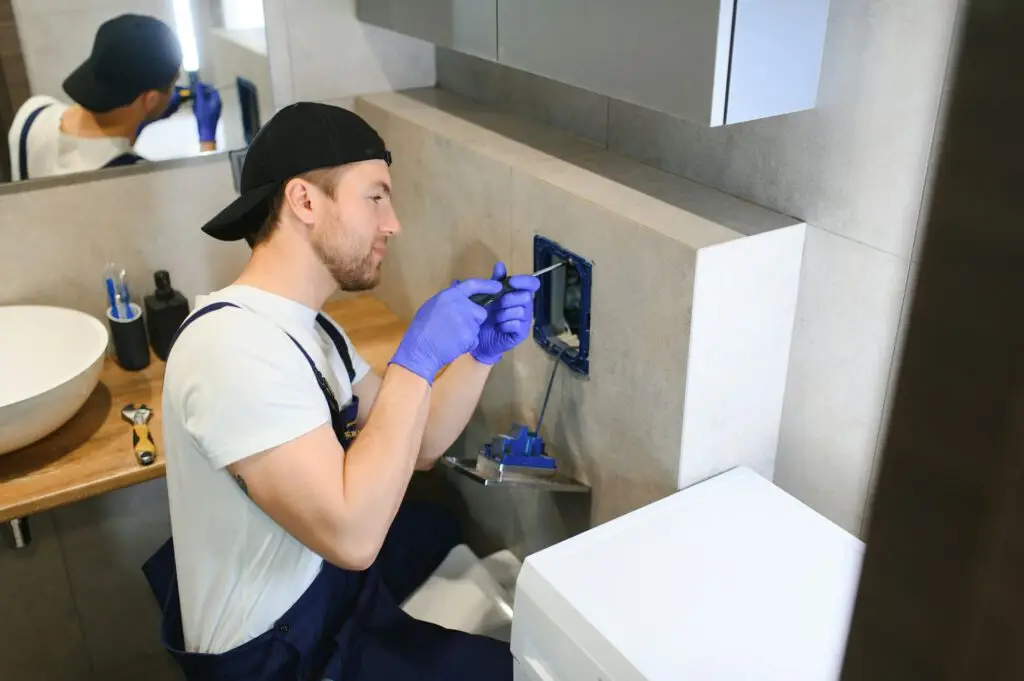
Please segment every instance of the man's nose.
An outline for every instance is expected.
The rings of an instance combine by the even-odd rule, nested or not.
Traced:
[[[398,234],[402,228],[394,209],[388,211],[380,226],[380,231],[389,236]]]

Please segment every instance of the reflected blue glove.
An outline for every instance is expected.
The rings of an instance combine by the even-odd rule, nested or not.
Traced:
[[[216,131],[222,109],[222,102],[219,94],[215,88],[198,80],[194,88],[194,95],[192,107],[197,123],[199,138],[200,142],[213,142],[216,138]]]
[[[487,306],[487,318],[481,326],[477,346],[471,353],[476,360],[485,364],[493,364],[500,360],[503,354],[525,340],[530,334],[533,309],[533,296],[540,286],[539,278],[529,275],[516,275],[509,278],[508,283],[515,290],[504,295]],[[506,275],[506,269],[503,263],[499,262],[494,267],[492,280],[500,282]]]
[[[469,300],[469,296],[480,293],[494,294],[501,290],[501,285],[498,281],[479,279],[469,279],[453,285],[430,298],[418,310],[391,361],[418,375],[431,384],[440,369],[461,355],[471,351],[477,346],[480,326],[487,318],[488,314],[484,308]]]
[[[187,89],[185,87],[175,85],[173,89],[167,108],[165,109],[157,120],[162,120],[167,118],[177,112],[182,102],[182,92]]]

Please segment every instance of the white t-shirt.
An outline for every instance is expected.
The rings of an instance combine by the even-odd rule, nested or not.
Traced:
[[[102,169],[108,162],[133,150],[132,142],[126,137],[101,137],[89,138],[73,136],[61,131],[61,118],[69,106],[52,97],[40,94],[30,98],[19,108],[8,134],[8,141],[12,177],[15,181],[26,179],[20,176],[19,148],[22,129],[31,113],[46,105],[33,121],[27,137],[27,167],[29,179]]]
[[[342,406],[350,400],[352,392],[346,369],[331,340],[315,321],[316,311],[294,301],[252,287],[233,285],[207,296],[198,296],[194,311],[217,300],[228,300],[246,309],[222,308],[193,321],[177,340],[167,362],[163,393],[163,423],[169,499],[185,645],[188,652],[223,653],[269,630],[306,589],[321,569],[322,559],[269,518],[235,483],[226,465],[294,439],[330,421],[329,407],[305,358],[285,332],[291,334],[310,355]],[[370,369],[346,338],[358,382]]]

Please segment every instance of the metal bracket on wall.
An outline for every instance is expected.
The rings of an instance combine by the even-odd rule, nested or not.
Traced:
[[[570,369],[584,377],[589,377],[591,337],[591,309],[593,264],[581,256],[566,249],[552,240],[540,235],[534,235],[534,271],[539,270],[561,261],[566,262],[566,266],[541,279],[541,286],[534,299],[535,322],[533,332],[534,340],[544,350],[564,362]]]
[[[478,459],[459,459],[451,455],[447,455],[441,458],[441,462],[458,474],[486,487],[521,488],[552,492],[590,493],[591,488],[587,485],[560,473],[544,477],[503,472],[499,469],[480,468]]]

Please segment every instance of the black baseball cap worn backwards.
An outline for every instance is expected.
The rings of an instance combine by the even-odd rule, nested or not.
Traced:
[[[366,121],[352,111],[336,106],[319,103],[299,102],[283,108],[261,127],[246,151],[241,174],[239,197],[201,228],[206,234],[223,241],[246,239],[256,234],[268,217],[272,200],[279,189],[289,180],[304,173],[369,160],[383,160],[390,166],[392,158],[381,137]]]
[[[143,93],[152,90],[164,90],[172,85],[181,69],[182,53],[180,44],[174,32],[163,22],[153,17],[135,14],[124,14],[103,23],[97,31],[90,56],[64,80],[63,87],[69,97],[84,108],[94,113],[104,113],[128,105]]]

